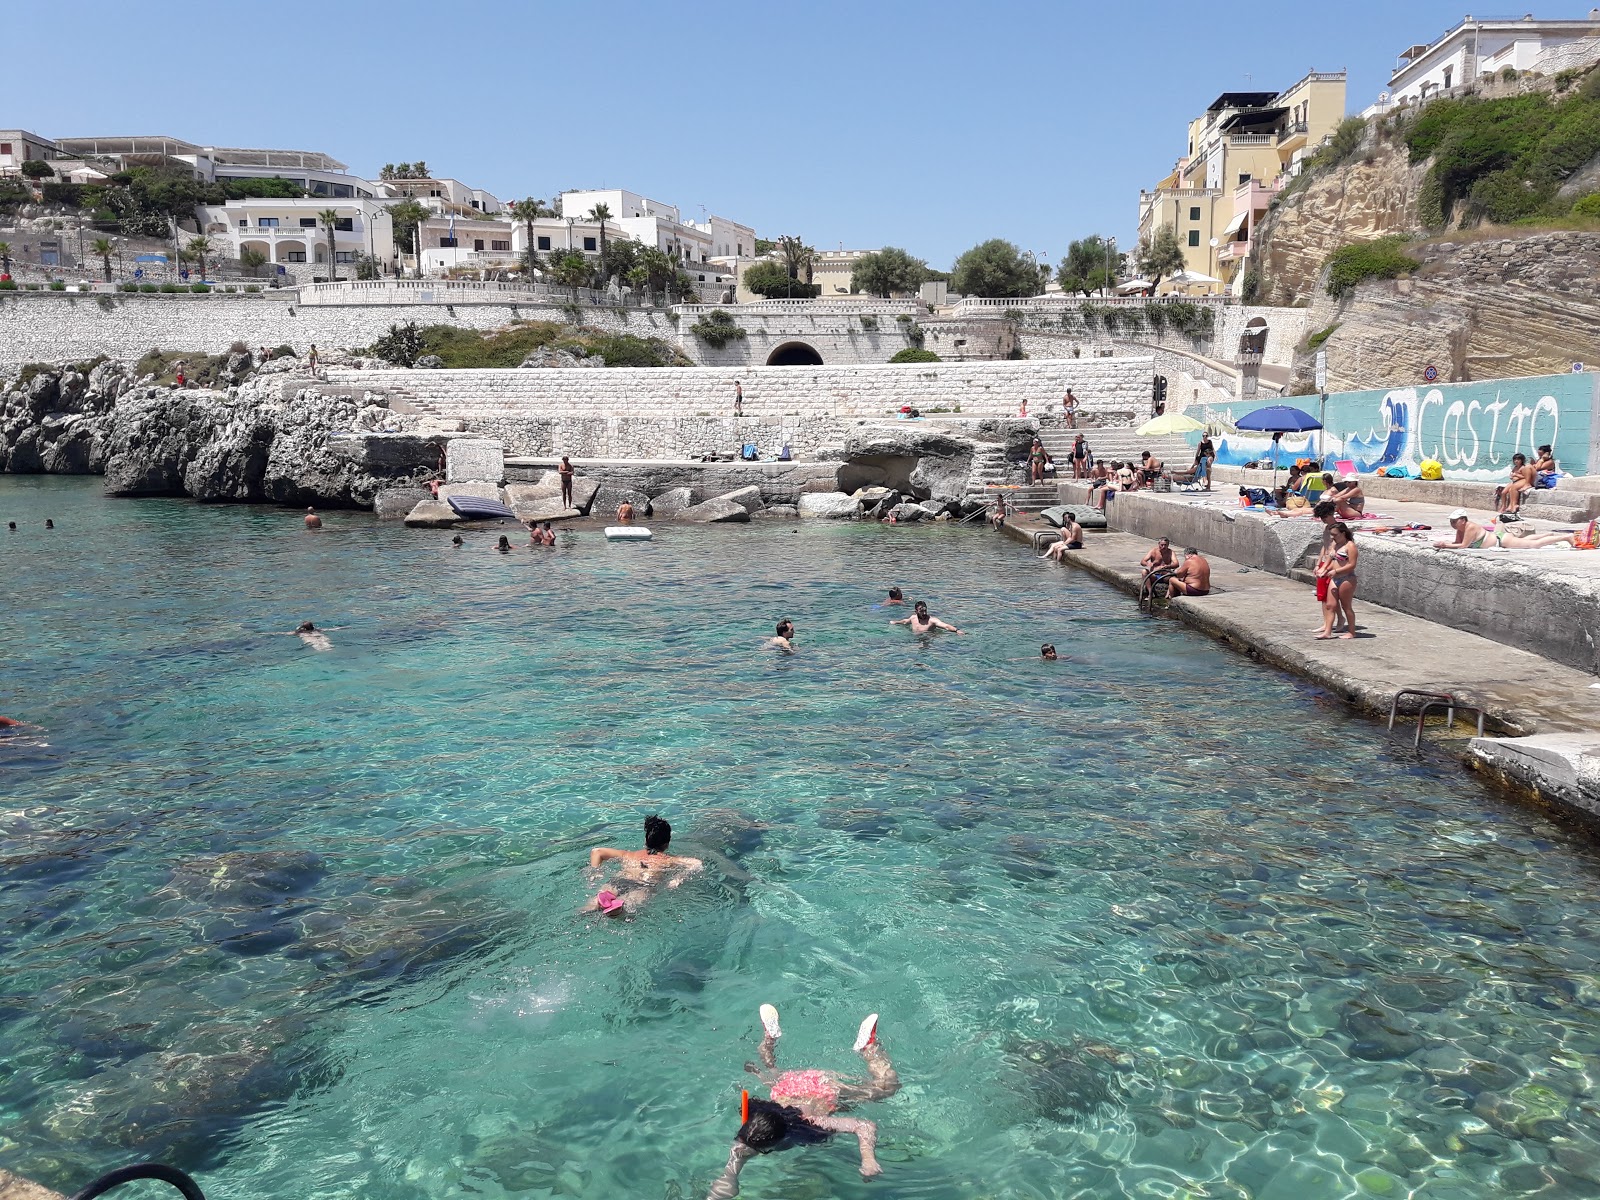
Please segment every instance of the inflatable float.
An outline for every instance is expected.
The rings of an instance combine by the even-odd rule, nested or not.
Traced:
[[[611,541],[648,541],[652,539],[652,533],[647,527],[639,526],[610,526],[605,528],[605,537]]]

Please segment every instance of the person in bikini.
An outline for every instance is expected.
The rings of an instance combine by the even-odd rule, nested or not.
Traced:
[[[584,908],[584,912],[597,911],[607,916],[620,917],[642,906],[663,883],[670,889],[679,886],[688,875],[702,869],[704,862],[695,858],[673,855],[668,852],[672,831],[670,824],[658,815],[651,815],[644,820],[644,850],[628,850],[600,846],[590,851],[589,862],[590,870],[598,870],[607,862],[616,861],[620,866],[612,879]]]
[[[1539,535],[1517,535],[1500,528],[1492,531],[1473,521],[1465,509],[1456,509],[1448,516],[1449,524],[1455,534],[1455,540],[1450,542],[1440,540],[1433,543],[1434,549],[1445,550],[1507,549],[1537,549],[1563,542],[1572,543],[1577,535],[1573,533],[1555,533]]]
[[[769,1088],[770,1101],[752,1098],[746,1090],[741,1097],[741,1123],[723,1172],[707,1194],[707,1200],[729,1200],[739,1194],[738,1177],[743,1166],[756,1155],[822,1142],[837,1133],[853,1134],[859,1142],[861,1177],[871,1179],[883,1171],[875,1156],[877,1125],[869,1119],[835,1115],[858,1104],[889,1099],[902,1085],[876,1034],[878,1014],[871,1014],[861,1022],[853,1048],[865,1060],[868,1076],[864,1081],[817,1069],[778,1071],[775,1046],[782,1035],[777,1009],[769,1003],[759,1007],[764,1034],[759,1051],[762,1065],[747,1063],[744,1070],[759,1077]]]
[[[1523,496],[1534,488],[1536,479],[1535,468],[1528,465],[1525,455],[1518,453],[1513,456],[1509,483],[1497,488],[1496,494],[1497,507],[1500,514],[1517,518]]]
[[[959,628],[931,616],[925,602],[919,601],[914,604],[912,615],[906,618],[894,619],[888,622],[892,625],[909,625],[915,634],[928,634],[937,628],[959,634],[963,633]]]

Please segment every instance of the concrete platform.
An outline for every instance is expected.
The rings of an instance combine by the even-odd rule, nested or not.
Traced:
[[[1361,549],[1359,598],[1448,627],[1538,654],[1579,672],[1600,673],[1600,552],[1558,549],[1445,552],[1432,549],[1431,540],[1450,538],[1447,506],[1379,499],[1368,505],[1398,524],[1417,523],[1433,527],[1426,533],[1380,536],[1353,522]],[[1223,487],[1210,493],[1140,491],[1114,497],[1107,509],[1110,526],[1151,540],[1168,535],[1177,546],[1194,545],[1204,553],[1287,577],[1313,566],[1322,533],[1314,518],[1239,507],[1236,488]],[[1528,520],[1517,527],[1530,533],[1575,526]],[[1088,495],[1084,485],[1066,484],[1061,489],[1076,501]]]
[[[751,486],[759,486],[764,504],[795,504],[802,492],[830,492],[838,490],[839,461],[739,461],[703,462],[685,459],[571,459],[577,475],[599,482],[608,503],[615,494],[635,492],[653,496],[674,488],[689,488],[696,502]],[[504,474],[508,482],[535,482],[559,465],[559,456],[506,457]]]
[[[1437,505],[1447,510],[1458,507],[1489,514],[1494,512],[1496,483],[1448,479],[1436,481],[1394,478],[1363,473],[1360,477],[1364,495],[1369,499]],[[1527,496],[1521,508],[1521,515],[1529,518],[1582,523],[1600,514],[1600,477],[1563,476],[1556,489],[1539,489]],[[1213,470],[1218,484],[1271,488],[1274,474],[1271,470],[1252,470],[1239,467],[1217,466]],[[1280,484],[1286,477],[1286,471],[1276,473]]]
[[[1407,687],[1448,692],[1486,711],[1490,736],[1459,744],[1470,762],[1554,806],[1560,813],[1600,829],[1600,692],[1592,675],[1553,663],[1534,653],[1356,598],[1357,639],[1316,641],[1320,610],[1310,586],[1209,553],[1214,589],[1210,597],[1174,599],[1163,612],[1257,659],[1311,680],[1365,712],[1386,718],[1396,692]],[[1139,562],[1153,543],[1150,537],[1123,532],[1089,532],[1083,549],[1066,555],[1067,566],[1092,573],[1133,596],[1139,591]],[[1007,526],[1007,532],[1036,550],[1058,537],[1044,525],[1024,522]],[[1436,743],[1443,734],[1431,726],[1425,740]]]

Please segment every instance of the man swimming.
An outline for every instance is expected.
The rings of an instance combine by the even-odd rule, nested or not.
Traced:
[[[925,602],[919,601],[914,603],[912,615],[906,618],[890,620],[891,625],[909,625],[914,633],[925,634],[940,629],[959,634],[963,633],[959,628],[931,616]]]
[[[303,643],[317,652],[332,650],[331,642],[323,632],[317,630],[312,622],[306,621],[297,626],[293,633],[301,639]]]
[[[746,1071],[759,1076],[769,1087],[771,1100],[752,1099],[746,1091],[742,1097],[740,1126],[722,1174],[709,1191],[706,1200],[729,1200],[739,1194],[738,1176],[746,1162],[756,1155],[824,1141],[837,1132],[852,1134],[858,1139],[861,1177],[871,1179],[883,1171],[875,1156],[877,1125],[869,1119],[832,1115],[856,1104],[887,1099],[900,1089],[901,1083],[876,1034],[878,1014],[871,1014],[861,1022],[853,1049],[863,1057],[869,1074],[866,1080],[849,1079],[827,1071],[813,1069],[778,1072],[775,1046],[782,1033],[776,1008],[768,1003],[759,1007],[764,1034],[759,1052],[763,1064],[746,1063]]]
[[[892,587],[888,589],[887,599],[884,603],[887,605],[903,605],[904,602],[902,590],[898,587]]]
[[[792,653],[794,650],[793,639],[795,632],[795,628],[792,622],[786,619],[777,623],[774,637],[768,640],[769,647]]]
[[[644,850],[623,850],[607,847],[596,848],[590,851],[589,867],[596,871],[607,861],[618,861],[619,868],[607,887],[603,888],[585,907],[583,911],[598,911],[608,916],[622,916],[644,904],[664,882],[669,889],[679,886],[687,876],[703,868],[702,860],[668,853],[672,831],[670,824],[658,815],[651,815],[644,820]]]
[[[307,507],[304,519],[304,524],[307,529],[318,529],[322,528],[322,521],[319,515],[315,512],[314,507]]]

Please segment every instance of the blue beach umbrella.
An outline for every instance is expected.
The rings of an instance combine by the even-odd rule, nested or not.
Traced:
[[[1289,405],[1270,405],[1253,411],[1235,420],[1234,424],[1239,430],[1268,432],[1273,434],[1274,490],[1276,485],[1278,443],[1285,432],[1305,432],[1323,429],[1321,421],[1304,411]]]

